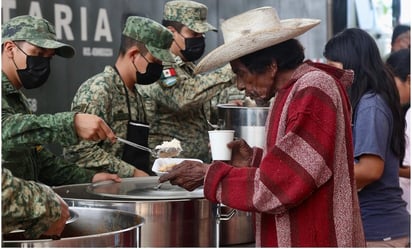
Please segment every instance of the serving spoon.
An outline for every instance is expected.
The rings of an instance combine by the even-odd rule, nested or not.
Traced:
[[[173,147],[167,147],[156,149],[153,150],[149,148],[135,143],[128,140],[122,138],[116,137],[118,141],[124,143],[133,147],[141,150],[148,151],[154,158],[167,157],[172,157],[177,156],[180,152],[180,151]]]

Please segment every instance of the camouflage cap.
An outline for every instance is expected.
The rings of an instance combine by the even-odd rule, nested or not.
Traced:
[[[174,62],[174,58],[169,50],[173,40],[173,36],[170,31],[160,24],[148,18],[137,16],[130,16],[127,20],[122,34],[143,43],[151,54],[156,58],[162,61],[170,62]]]
[[[43,48],[51,49],[55,49],[57,55],[68,58],[73,57],[75,51],[73,47],[67,44],[57,41],[56,34],[54,27],[47,20],[27,15],[24,15],[13,18],[6,22],[2,26],[2,44],[6,41],[26,41],[36,46]]]
[[[170,1],[165,4],[164,9],[163,15],[163,19],[169,21],[176,21],[181,23],[185,25],[190,29],[196,32],[200,33],[204,33],[208,31],[218,31],[215,27],[208,23],[206,19],[208,10],[207,6],[203,4],[192,1],[186,0],[173,0],[175,1]]]

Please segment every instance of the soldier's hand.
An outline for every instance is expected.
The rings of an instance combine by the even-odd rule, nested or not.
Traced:
[[[116,139],[115,135],[109,126],[105,123],[103,119],[95,115],[82,113],[77,113],[74,118],[74,125],[78,136],[83,139],[96,141],[108,139],[115,143]]]
[[[147,173],[141,170],[137,169],[136,170],[135,168],[133,177],[136,177],[149,176]]]
[[[66,222],[70,217],[69,207],[68,206],[64,200],[59,196],[58,196],[60,203],[61,211],[61,215],[59,219],[53,223],[52,223],[48,229],[44,234],[45,235],[52,236],[56,236],[56,235],[60,237],[60,236],[64,229],[66,224]]]
[[[121,182],[121,178],[116,174],[102,173],[99,173],[95,174],[92,180],[93,183],[101,181],[110,180],[114,181],[115,182]]]

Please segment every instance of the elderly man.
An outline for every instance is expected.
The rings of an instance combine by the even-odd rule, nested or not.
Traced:
[[[230,162],[215,161],[211,164],[185,161],[177,165],[167,174],[160,177],[160,183],[169,180],[173,184],[177,184],[191,191],[204,183],[204,193],[206,198],[214,202],[219,202],[236,209],[254,212],[256,216],[256,247],[360,247],[365,245],[353,168],[350,104],[345,92],[345,87],[349,85],[354,77],[351,71],[340,70],[323,64],[304,62],[304,50],[300,43],[294,38],[317,25],[320,20],[308,19],[294,19],[280,20],[274,8],[262,7],[244,13],[229,19],[222,23],[224,38],[224,44],[212,51],[198,64],[197,71],[201,72],[209,70],[229,62],[237,78],[237,87],[246,90],[246,94],[254,99],[265,101],[274,97],[267,121],[266,132],[267,136],[264,148],[252,148],[243,140],[236,140],[227,145],[232,148],[232,157]]]

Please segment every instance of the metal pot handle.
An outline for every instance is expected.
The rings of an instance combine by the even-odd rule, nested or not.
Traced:
[[[216,206],[216,247],[217,249],[220,245],[220,222],[223,221],[227,221],[231,219],[236,213],[237,211],[236,209],[232,209],[229,213],[225,214],[221,214],[221,207],[226,205],[219,203]]]
[[[220,212],[220,218],[219,216],[220,221],[227,221],[231,219],[237,212],[237,210],[236,209],[232,209],[229,213],[225,214],[221,214]]]

